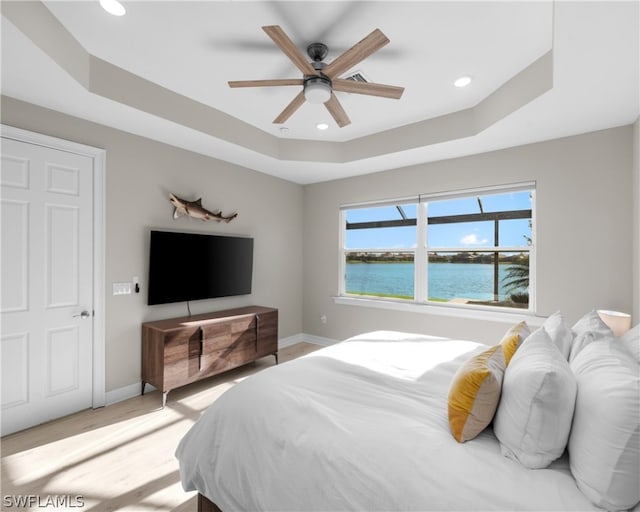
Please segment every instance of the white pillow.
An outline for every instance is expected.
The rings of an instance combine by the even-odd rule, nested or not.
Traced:
[[[570,457],[570,467],[579,488],[596,506],[611,510],[626,510],[634,507],[640,500],[640,366],[628,355],[615,338],[611,336],[591,343],[582,350],[570,364],[577,380],[578,390],[573,424],[568,445]]]
[[[557,311],[546,319],[543,326],[551,339],[556,345],[567,361],[570,354],[573,341],[573,334],[570,328],[565,323],[560,311]]]
[[[595,340],[609,337],[613,334],[611,330],[602,320],[596,311],[592,310],[581,318],[572,328],[574,338],[569,358],[569,362],[573,361],[577,354],[588,344]]]
[[[576,382],[568,363],[551,339],[544,328],[540,327],[523,342],[516,352],[505,372],[500,403],[494,421],[494,432],[500,442],[502,454],[519,462],[528,469],[543,468],[562,455],[565,449],[570,431],[576,394]]]
[[[619,342],[623,345],[638,363],[640,363],[640,323],[628,331],[619,338]]]

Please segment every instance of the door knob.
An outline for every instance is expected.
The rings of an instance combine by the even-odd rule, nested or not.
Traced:
[[[72,316],[74,317],[87,318],[91,316],[89,312],[86,310],[83,311],[78,314],[74,315]]]

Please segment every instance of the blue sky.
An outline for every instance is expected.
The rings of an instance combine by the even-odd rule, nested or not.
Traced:
[[[430,225],[427,233],[429,247],[456,247],[475,248],[492,247],[494,242],[494,222],[461,223],[446,225]],[[346,248],[413,248],[416,243],[416,228],[412,226],[396,228],[377,228],[347,231]],[[529,191],[522,191],[483,196],[481,200],[484,212],[531,209],[531,200]],[[461,199],[430,201],[428,207],[428,216],[439,216],[480,212],[478,200],[475,196]],[[499,244],[503,246],[527,246],[526,236],[531,236],[528,219],[500,221],[499,234]],[[394,206],[348,210],[347,215],[347,222],[400,219],[401,215]],[[416,206],[411,204],[401,205],[408,218],[416,218]]]

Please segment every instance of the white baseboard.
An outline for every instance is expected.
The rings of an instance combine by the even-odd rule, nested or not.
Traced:
[[[126,386],[107,392],[106,395],[105,405],[107,406],[140,395],[141,387],[141,382],[133,384]],[[147,389],[150,390],[151,386],[147,384]]]
[[[337,340],[301,333],[278,340],[278,348],[280,349],[302,342],[311,343],[324,346],[328,346],[337,342]],[[110,391],[106,392],[105,403],[106,406],[114,404],[127,399],[135,397],[140,395],[141,387],[141,382],[129,385]],[[157,389],[150,384],[146,384],[145,393]]]
[[[278,344],[278,348],[280,349],[302,342],[310,343],[323,346],[329,346],[334,344],[338,342],[338,340],[335,340],[318,336],[302,333],[301,333],[285,338],[279,340]]]
[[[307,334],[301,334],[301,341],[324,346],[329,346],[339,342],[336,340],[328,338]]]
[[[303,332],[295,335],[284,338],[278,340],[278,349],[280,349],[305,341]]]

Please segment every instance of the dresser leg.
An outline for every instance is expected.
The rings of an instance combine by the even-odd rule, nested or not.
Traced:
[[[141,396],[144,395],[146,384],[146,382],[144,381],[142,381],[141,386]]]
[[[162,407],[163,409],[166,405],[167,397],[169,391],[164,391],[166,392],[163,392],[162,403]]]
[[[278,354],[277,352],[273,354],[275,358],[275,363],[277,366],[278,362]]]

